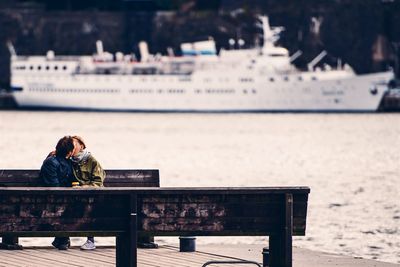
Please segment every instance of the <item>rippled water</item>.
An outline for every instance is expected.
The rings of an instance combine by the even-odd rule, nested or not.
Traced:
[[[306,237],[295,237],[294,245],[307,248],[400,263],[400,114],[152,114],[130,113],[36,112],[0,111],[0,168],[39,168],[45,155],[53,148],[60,137],[67,134],[78,134],[85,138],[89,148],[105,168],[160,168],[161,186],[259,186],[304,185],[311,187]],[[218,242],[266,242],[261,238],[221,238]]]

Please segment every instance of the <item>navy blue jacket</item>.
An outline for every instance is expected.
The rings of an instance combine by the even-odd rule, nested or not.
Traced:
[[[40,179],[43,186],[56,187],[70,187],[71,183],[74,179],[72,168],[72,164],[70,160],[63,158],[55,156],[50,156],[44,160],[43,164],[40,171]]]

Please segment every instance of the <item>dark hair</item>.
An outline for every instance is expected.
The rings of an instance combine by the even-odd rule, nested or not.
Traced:
[[[70,136],[65,136],[59,140],[56,146],[56,156],[62,157],[65,158],[68,153],[73,151],[74,150],[74,146],[72,137]]]

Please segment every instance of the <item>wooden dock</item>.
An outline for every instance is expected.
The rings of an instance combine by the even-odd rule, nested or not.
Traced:
[[[82,251],[77,247],[73,247],[66,251],[62,251],[48,247],[27,247],[22,250],[13,251],[7,250],[0,250],[0,267],[7,267],[78,267],[76,266],[88,267],[92,266],[99,267],[108,267],[115,266],[115,247],[102,247],[92,251]],[[165,245],[155,249],[138,249],[138,266],[143,267],[186,267],[201,266],[208,261],[225,261],[252,260],[250,259],[243,259],[204,252],[179,252],[179,248],[175,246]],[[234,266],[257,266],[254,264],[234,264]],[[209,266],[232,266],[232,264],[215,264]],[[260,255],[259,260],[262,260]]]
[[[184,252],[179,252],[178,246],[163,245],[156,249],[138,249],[138,267],[156,266],[163,267],[200,267],[206,262],[211,260],[222,261],[248,260],[261,263],[262,259],[261,252],[264,245],[236,244],[237,245],[217,244],[208,245],[202,244],[197,245],[197,252],[190,253]],[[115,247],[99,247],[94,251],[81,251],[78,247],[74,247],[66,251],[60,251],[56,249],[48,247],[26,247],[21,251],[14,251],[0,250],[0,267],[54,267],[79,266],[92,267],[115,266]],[[399,267],[400,264],[388,263],[371,260],[363,259],[359,257],[343,256],[321,252],[318,252],[294,247],[294,252],[293,267],[335,267],[339,266],[354,267]],[[208,267],[247,267],[256,266],[255,264],[215,264]]]

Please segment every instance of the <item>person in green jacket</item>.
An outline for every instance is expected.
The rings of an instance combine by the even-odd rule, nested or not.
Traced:
[[[102,187],[106,174],[98,161],[94,157],[86,148],[84,140],[79,136],[72,136],[74,144],[74,150],[73,154],[71,158],[73,169],[73,173],[76,179],[81,187]],[[94,237],[88,237],[87,240],[81,247],[82,250],[92,250],[96,248],[95,245]]]
[[[99,187],[103,186],[103,183],[106,175],[105,172],[98,161],[94,157],[86,148],[84,140],[79,136],[72,136],[74,143],[74,152],[71,158],[73,165],[73,169],[74,175],[77,180],[82,187],[91,186],[95,186]]]

